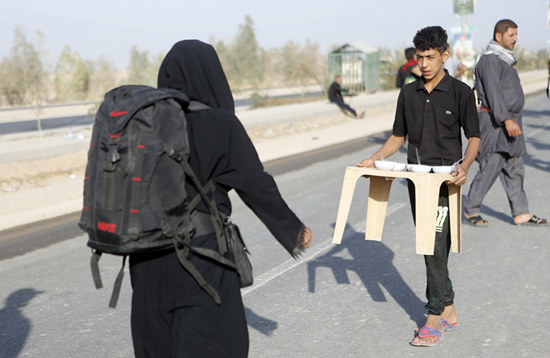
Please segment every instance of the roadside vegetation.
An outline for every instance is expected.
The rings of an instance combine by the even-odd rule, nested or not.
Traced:
[[[135,44],[130,50],[128,67],[119,72],[106,54],[95,60],[85,59],[67,44],[53,64],[46,63],[45,35],[38,31],[29,38],[22,27],[17,27],[14,31],[13,42],[9,56],[0,61],[0,107],[31,106],[39,120],[45,104],[66,103],[88,101],[97,102],[102,100],[104,93],[117,86],[128,84],[141,84],[155,86],[158,69],[165,53],[152,54],[146,50],[140,50]],[[233,92],[239,94],[244,91],[252,92],[253,108],[316,100],[321,97],[307,95],[305,88],[300,97],[278,99],[266,97],[263,89],[278,87],[304,88],[308,85],[316,84],[325,92],[332,79],[328,78],[327,63],[327,54],[321,53],[319,44],[308,40],[303,43],[290,41],[281,48],[264,49],[257,42],[252,18],[246,16],[234,37],[229,40],[218,40],[212,37],[209,41],[217,51]],[[403,48],[396,49],[380,48],[380,77],[383,90],[394,89],[395,77],[399,66],[406,62],[403,53]],[[534,53],[517,46],[515,52],[518,58],[518,71],[545,68],[548,60],[548,51],[543,49]]]

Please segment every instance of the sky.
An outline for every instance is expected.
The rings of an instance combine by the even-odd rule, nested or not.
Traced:
[[[438,25],[446,29],[451,40],[455,37],[451,29],[461,27],[461,17],[453,15],[453,0],[254,0],[78,0],[0,0],[0,60],[10,55],[15,27],[20,26],[30,41],[37,29],[45,35],[46,62],[50,67],[54,66],[64,46],[68,46],[87,60],[94,61],[102,56],[110,59],[118,70],[124,70],[128,67],[130,48],[134,45],[141,51],[147,50],[154,56],[168,51],[175,42],[184,39],[198,39],[208,43],[212,38],[229,43],[248,14],[252,18],[257,41],[263,49],[282,48],[289,40],[304,44],[308,39],[319,44],[323,53],[328,53],[333,46],[340,46],[352,41],[360,40],[375,48],[400,49],[411,46],[414,35],[422,27]],[[494,25],[499,19],[510,18],[518,24],[518,46],[533,51],[549,48],[550,31],[548,27],[548,0],[476,0],[475,14],[467,16],[467,25],[476,27],[473,36],[475,50],[484,48],[491,38]]]

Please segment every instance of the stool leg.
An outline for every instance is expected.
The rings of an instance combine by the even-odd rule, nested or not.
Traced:
[[[387,208],[389,196],[393,179],[391,178],[371,176],[370,181],[369,196],[367,210],[365,240],[372,240],[381,241]]]
[[[452,252],[460,253],[462,252],[461,241],[461,224],[462,206],[461,187],[456,185],[448,184],[449,192],[449,207],[451,239],[451,246]]]
[[[339,207],[336,220],[334,233],[332,243],[336,244],[340,244],[342,239],[346,224],[352,200],[356,183],[359,177],[361,176],[355,168],[347,168],[345,173],[342,190]]]
[[[416,254],[433,255],[435,245],[436,221],[439,191],[442,182],[438,180],[430,180],[430,175],[418,177],[413,179],[415,185],[416,207]]]

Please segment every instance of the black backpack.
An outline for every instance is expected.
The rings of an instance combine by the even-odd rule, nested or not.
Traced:
[[[84,206],[79,226],[89,234],[88,246],[92,248],[91,269],[96,288],[102,288],[98,265],[101,253],[124,255],[122,267],[115,282],[109,306],[116,308],[127,254],[164,250],[174,247],[180,262],[217,303],[221,303],[219,296],[188,260],[190,250],[235,268],[235,264],[226,258],[227,244],[224,238],[224,220],[213,199],[215,184],[211,181],[202,187],[188,163],[189,149],[185,112],[210,109],[207,105],[191,101],[179,91],[168,89],[160,89],[144,86],[129,85],[116,88],[107,93],[96,115],[88,157],[84,186]],[[191,246],[191,237],[216,232],[219,252]],[[200,193],[194,198],[188,199],[185,186],[186,178],[190,178]],[[193,210],[201,200],[206,201],[210,214],[199,213]]]

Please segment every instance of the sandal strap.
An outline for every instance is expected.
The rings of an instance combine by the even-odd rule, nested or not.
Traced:
[[[458,327],[458,322],[454,324],[452,324],[443,318],[441,318],[441,326],[443,331],[446,330],[448,330],[448,328],[455,329]]]
[[[549,221],[546,219],[539,218],[538,216],[534,215],[532,215],[532,216],[528,222],[537,223],[545,223]]]
[[[443,331],[440,331],[434,328],[426,326],[424,326],[419,329],[418,333],[418,337],[422,338],[433,337],[437,338],[438,340],[442,338],[443,334]]]

